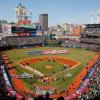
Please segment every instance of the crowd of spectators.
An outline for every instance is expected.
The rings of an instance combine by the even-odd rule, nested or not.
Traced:
[[[20,95],[20,94],[16,92],[11,83],[10,77],[7,71],[6,65],[4,64],[4,60],[1,55],[1,52],[0,54],[0,100],[26,100],[23,98],[24,97]],[[19,97],[15,96],[17,95],[22,97],[19,98],[21,98],[23,99],[18,99]]]
[[[100,49],[100,24],[89,24],[91,25],[86,25],[85,29],[84,30],[81,34],[80,41],[82,45],[81,47],[84,48],[88,48],[93,50],[97,50]]]
[[[7,93],[6,87],[6,83],[4,78],[3,69],[2,71],[2,66],[3,62],[2,64],[2,59],[0,55],[0,100],[16,100],[16,99],[15,95],[14,97],[10,97],[9,94],[10,93]]]
[[[38,44],[43,43],[43,37],[41,36],[37,36],[33,37],[6,37],[1,39],[3,40],[0,40],[0,44],[1,48],[3,46],[19,46],[23,45],[21,46],[25,45]]]
[[[2,92],[6,92],[4,90],[4,80],[2,71],[1,66],[0,66],[0,96],[4,96],[4,93]],[[0,65],[1,65],[1,57],[0,59]]]
[[[85,30],[84,28],[83,33],[88,34],[92,34],[99,35],[100,37],[100,24],[86,24],[85,26]]]
[[[100,58],[97,63],[97,64],[94,65],[96,68],[95,72],[93,73],[92,77],[91,77],[87,87],[88,88],[88,92],[84,92],[75,100],[100,100]]]
[[[68,42],[63,43],[63,45],[61,46],[66,47],[73,47],[77,48],[78,46],[78,48],[89,49],[96,50],[100,49],[100,42],[99,41],[100,39],[98,40],[95,39],[96,42],[97,40],[99,44],[86,43],[84,43],[88,41],[92,41],[90,42],[94,41],[90,39],[80,39],[85,41],[85,42],[81,43],[82,41],[81,42],[70,40],[66,41]]]
[[[81,46],[80,42],[73,40],[69,40],[63,43],[63,47],[80,47]]]

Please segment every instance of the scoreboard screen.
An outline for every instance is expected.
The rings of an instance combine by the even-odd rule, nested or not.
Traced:
[[[32,28],[24,27],[13,27],[15,26],[11,27],[12,34],[13,33],[31,33],[36,32],[36,29]]]

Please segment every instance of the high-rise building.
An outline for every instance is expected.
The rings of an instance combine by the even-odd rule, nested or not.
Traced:
[[[15,11],[16,9],[16,24],[21,25],[31,25],[32,23],[32,10],[27,10],[25,6],[21,3],[18,3],[20,4],[16,7]]]
[[[17,21],[21,20],[26,19],[26,8],[21,4],[23,3],[19,3],[19,4],[16,9],[16,21]]]
[[[39,22],[41,26],[42,31],[48,31],[48,14],[40,14],[39,17]]]
[[[72,31],[72,35],[79,36],[80,36],[82,29],[81,25],[74,25]]]

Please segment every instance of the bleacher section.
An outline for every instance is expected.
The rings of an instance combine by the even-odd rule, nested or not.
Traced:
[[[42,36],[28,37],[20,37],[14,36],[16,37],[6,37],[1,39],[3,40],[0,40],[0,47],[13,46],[19,46],[30,45],[34,45],[41,44],[39,45],[43,44],[43,40],[44,41]]]
[[[64,47],[81,47],[81,46],[80,42],[73,40],[66,40],[68,41],[64,43],[63,46]]]
[[[93,50],[97,50],[100,49],[100,24],[87,24],[84,31],[81,33],[80,41],[82,45],[80,46],[83,48],[88,48]]]
[[[100,84],[99,86],[100,80],[100,55],[97,60],[96,59],[96,58],[93,59],[97,61],[93,65],[91,61],[89,65],[87,65],[87,75],[81,80],[82,74],[80,78],[80,80],[78,77],[76,81],[78,82],[78,81],[82,80],[80,81],[82,81],[79,88],[73,93],[66,97],[65,96],[65,100],[99,100],[100,98]],[[75,86],[75,84],[71,84],[70,86],[71,86],[69,91],[70,91],[75,88],[76,88],[77,82]],[[86,74],[86,72],[83,72],[83,74]],[[90,65],[90,69],[89,67]]]
[[[22,100],[23,96],[22,96],[18,93],[17,93],[13,87],[13,86],[10,80],[9,74],[7,72],[6,66],[3,61],[2,57],[0,55],[0,100]]]

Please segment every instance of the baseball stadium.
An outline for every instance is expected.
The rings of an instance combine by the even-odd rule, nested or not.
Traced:
[[[17,6],[16,13],[16,19],[17,19],[16,23],[12,24],[10,24],[3,22],[2,27],[2,33],[5,33],[4,34],[0,39],[0,91],[0,95],[5,96],[1,98],[0,99],[1,100],[93,100],[94,97],[99,96],[100,96],[100,62],[100,24],[86,24],[84,29],[80,34],[78,38],[78,40],[74,38],[68,38],[65,33],[63,37],[60,36],[56,38],[50,33],[49,35],[44,33],[44,31],[48,32],[47,31],[45,26],[49,23],[44,21],[45,25],[33,24],[32,22],[25,13],[25,8],[21,3]],[[43,17],[43,22],[46,17],[47,20],[48,15],[46,14],[41,14],[40,17],[40,21]]]
[[[2,46],[0,55],[1,57],[1,70],[3,70],[5,79],[4,81],[6,85],[6,93],[9,93],[10,96],[16,95],[16,99],[20,100],[24,97],[27,100],[28,97],[34,98],[43,95],[49,94],[49,98],[52,99],[56,99],[62,97],[66,99],[64,100],[72,100],[72,99],[77,97],[84,92],[87,93],[89,92],[88,84],[89,84],[91,78],[93,78],[96,74],[96,70],[98,73],[98,69],[100,64],[100,56],[99,51],[95,51],[88,49],[84,49],[77,47],[70,47],[57,45],[55,46],[44,45],[44,44],[43,40],[41,43],[42,38],[43,37],[39,36],[34,36],[36,37],[27,37],[26,39],[22,37],[6,37],[6,39],[2,40],[1,44],[5,46]],[[30,42],[28,42],[28,40],[32,40],[36,44],[34,44],[30,46]],[[3,44],[3,40],[5,40],[5,44]],[[21,45],[25,43],[28,43],[24,45]],[[17,40],[17,42],[13,41]],[[40,38],[41,38],[41,39],[37,39]],[[19,42],[20,39],[20,44]]]

